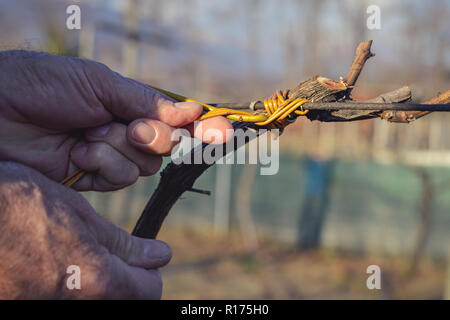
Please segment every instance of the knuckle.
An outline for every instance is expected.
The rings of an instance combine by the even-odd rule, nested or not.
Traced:
[[[118,123],[112,123],[110,128],[108,132],[105,137],[105,139],[113,145],[115,146],[119,146],[123,144],[126,139],[126,126]]]
[[[133,251],[135,243],[133,243],[132,239],[128,233],[122,229],[118,228],[116,228],[114,234],[115,232],[115,238],[114,236],[113,242],[111,246],[113,249],[113,251],[118,253],[118,255],[126,261],[128,261]]]
[[[158,93],[152,90],[144,90],[144,93],[143,93],[145,100],[150,102],[150,106],[154,108],[154,111],[157,111],[157,108],[162,98]]]
[[[173,125],[177,124],[180,120],[179,121],[180,114],[178,109],[174,107],[174,103],[158,93],[154,93],[152,102],[155,109],[155,115],[157,119],[169,125]]]
[[[180,114],[179,112],[176,108],[172,107],[166,107],[168,108],[164,108],[161,112],[161,116],[160,117],[163,122],[171,126],[176,126],[179,122],[180,124]]]
[[[139,177],[140,173],[139,169],[135,164],[131,164],[128,168],[122,171],[123,173],[121,179],[123,186],[130,185],[136,182]]]
[[[71,58],[74,63],[80,66],[83,72],[84,71],[87,76],[92,76],[109,74],[113,71],[106,65],[100,62],[95,61],[86,59],[79,58],[73,57],[75,58]]]
[[[105,143],[99,142],[91,145],[90,144],[89,151],[90,156],[93,160],[94,161],[100,161],[106,157],[110,152],[110,147]]]
[[[153,107],[155,107],[157,112],[158,112],[163,110],[159,110],[159,108],[164,109],[166,109],[166,107],[170,107],[173,103],[165,97],[158,92],[157,92],[153,90],[146,90],[146,94],[151,96],[150,97],[148,101],[151,101]]]

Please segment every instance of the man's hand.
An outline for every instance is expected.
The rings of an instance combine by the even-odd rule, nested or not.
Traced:
[[[0,160],[9,160],[25,164],[40,171],[55,181],[60,181],[78,168],[90,172],[73,186],[78,190],[114,190],[133,183],[139,176],[152,175],[161,167],[161,155],[168,154],[176,143],[169,138],[176,127],[187,127],[194,133],[192,122],[202,113],[202,107],[195,103],[177,103],[143,84],[115,73],[103,64],[81,59],[23,51],[8,51],[0,53]],[[217,117],[203,121],[201,128],[195,135],[200,138],[211,127],[222,133],[206,141],[220,143],[232,136],[231,125],[225,118]],[[131,122],[127,127],[123,121]]]
[[[84,198],[75,191],[62,186],[30,168],[10,162],[0,162],[0,299],[100,299],[104,298],[121,299],[158,299],[161,295],[162,286],[160,274],[157,269],[168,263],[171,257],[171,251],[168,245],[160,241],[136,238],[113,225],[97,214]],[[66,271],[69,265],[76,265],[80,267],[81,290],[69,290],[66,285],[69,275]]]

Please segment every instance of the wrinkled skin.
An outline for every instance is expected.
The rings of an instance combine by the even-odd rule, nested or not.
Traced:
[[[193,103],[176,103],[143,84],[119,75],[100,63],[86,60],[24,51],[0,52],[0,298],[8,299],[99,298],[125,298],[156,299],[161,297],[162,284],[158,269],[168,263],[171,257],[171,248],[161,241],[138,239],[99,216],[85,199],[75,191],[58,183],[77,168],[89,172],[72,187],[78,190],[93,190],[104,191],[120,189],[135,182],[138,177],[152,175],[160,168],[162,155],[167,155],[177,142],[170,139],[171,134],[177,127],[185,127],[193,134],[206,142],[222,143],[232,135],[231,126],[226,119],[218,117],[203,121],[197,128],[192,122],[202,113],[201,105]],[[68,277],[66,270],[69,265],[78,265],[81,271],[81,290],[68,290],[66,284]],[[217,135],[204,134],[213,128]]]
[[[93,61],[24,51],[0,52],[0,138],[0,160],[18,161],[36,169],[58,182],[78,168],[90,172],[73,187],[78,190],[115,190],[134,183],[139,176],[153,175],[161,166],[161,155],[167,155],[177,142],[169,140],[174,128],[186,126],[194,133],[192,123],[201,114],[202,108],[199,104],[187,102],[176,104],[148,86],[115,73],[104,65]],[[202,122],[202,132],[194,132],[200,139],[208,129],[215,128],[220,134],[208,138],[206,142],[220,143],[227,138],[226,129],[231,129],[231,125],[225,118],[217,117]],[[117,121],[118,118],[131,123],[127,126]]]
[[[147,240],[134,237],[109,222],[97,214],[85,199],[75,191],[57,184],[33,169],[13,163],[0,162],[0,175],[2,179],[0,186],[0,222],[1,226],[0,241],[0,299],[53,299],[76,298],[80,299],[125,298],[157,299],[161,297],[162,284],[160,275],[157,269],[168,263],[171,257],[171,250],[165,243],[155,240]],[[69,275],[66,271],[69,265],[76,265],[80,267],[81,290],[69,290],[66,285]]]

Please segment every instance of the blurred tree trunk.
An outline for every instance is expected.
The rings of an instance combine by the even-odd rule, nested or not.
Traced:
[[[434,196],[434,189],[430,173],[423,168],[414,168],[414,171],[418,174],[422,184],[422,194],[420,206],[420,223],[418,232],[416,237],[413,254],[410,267],[410,274],[414,274],[421,259],[425,251],[426,244],[430,234],[431,229],[432,215],[432,208]]]
[[[307,157],[306,162],[306,185],[305,198],[300,213],[298,232],[297,247],[301,251],[319,248],[324,224],[325,224],[326,214],[330,200],[330,187],[332,183],[335,163],[331,160],[323,161],[319,161],[311,157]]]
[[[231,185],[232,169],[231,165],[226,164],[218,165],[217,163],[215,167],[216,171],[216,183],[214,195],[214,231],[216,235],[228,235],[230,223],[230,214],[231,196],[230,198],[231,190]]]
[[[238,219],[245,247],[249,251],[255,251],[258,247],[258,243],[256,229],[251,212],[251,206],[252,190],[254,182],[257,165],[245,165],[242,171],[239,184],[236,190],[237,214]]]

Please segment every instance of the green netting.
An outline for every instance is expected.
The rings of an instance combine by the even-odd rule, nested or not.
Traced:
[[[399,165],[384,165],[372,162],[351,162],[335,161],[330,187],[329,199],[321,235],[321,247],[362,252],[373,252],[385,254],[411,254],[419,224],[419,212],[422,187],[419,177],[409,168]],[[256,169],[251,199],[251,212],[259,233],[295,244],[298,238],[300,213],[309,196],[307,186],[306,157],[281,155],[279,173],[272,176],[261,176]],[[143,178],[133,187],[114,193],[93,193],[85,194],[96,209],[114,222],[129,227],[133,225],[156,185],[157,177]],[[195,186],[202,189],[212,190],[213,196],[207,196],[188,192],[177,202],[165,224],[166,228],[173,224],[190,224],[212,229],[214,216],[214,206],[216,167],[212,167],[200,177]],[[432,230],[427,246],[427,254],[439,257],[446,256],[450,240],[450,188],[435,191],[433,206]],[[239,209],[236,199],[240,175],[245,165],[232,165],[232,183],[234,187],[231,198],[231,227],[238,227],[236,215]],[[450,168],[427,168],[432,176],[435,185],[450,178]]]

